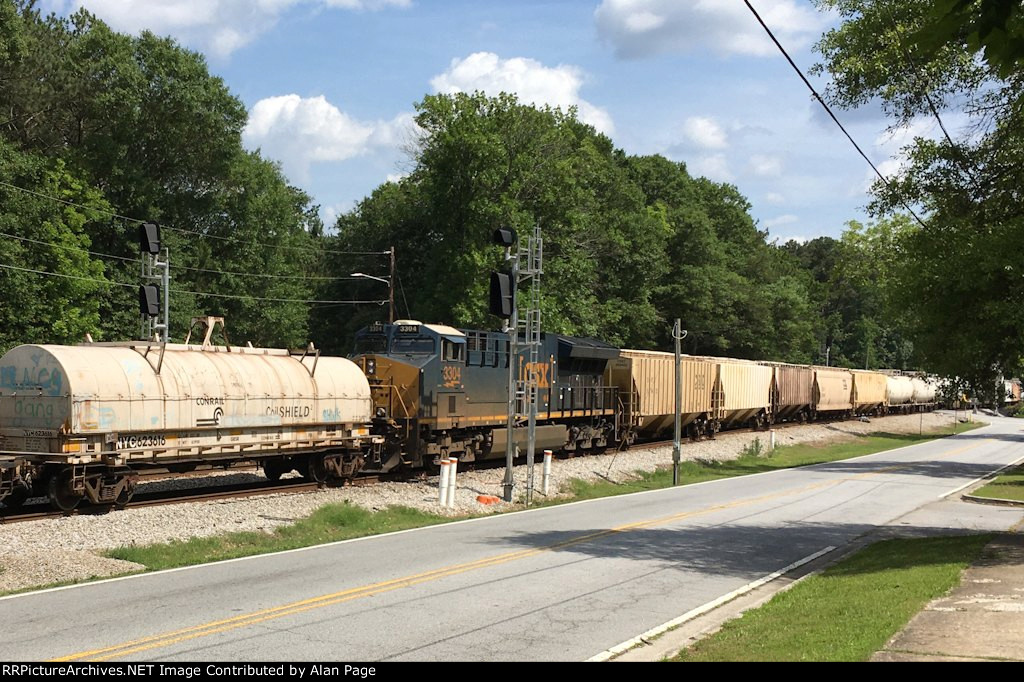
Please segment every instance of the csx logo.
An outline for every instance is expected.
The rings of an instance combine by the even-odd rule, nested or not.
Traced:
[[[529,362],[520,366],[520,374],[519,379],[522,381],[529,381],[536,378],[537,387],[543,389],[550,388],[551,383],[550,378],[551,367],[550,363],[544,362],[533,363]]]

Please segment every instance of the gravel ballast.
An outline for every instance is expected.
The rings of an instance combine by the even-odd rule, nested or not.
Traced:
[[[98,516],[84,515],[10,524],[0,528],[3,541],[0,550],[0,591],[12,591],[33,586],[118,574],[143,568],[135,564],[99,556],[99,552],[126,545],[140,545],[221,534],[233,531],[267,531],[304,517],[325,504],[347,501],[374,511],[397,505],[448,515],[477,514],[510,510],[514,506],[503,502],[486,506],[477,501],[477,495],[502,496],[503,467],[459,472],[455,508],[446,510],[437,505],[437,476],[410,483],[387,482],[370,485],[323,489],[318,491],[128,509]],[[671,466],[671,444],[657,447],[634,446],[629,451],[553,461],[551,490],[557,490],[571,479],[626,481],[637,472]],[[952,425],[953,413],[937,412],[925,414],[876,418],[869,422],[853,421],[785,427],[776,431],[776,445],[837,442],[872,432],[915,433]],[[724,460],[735,458],[756,438],[767,446],[768,433],[735,432],[719,434],[715,440],[683,444],[683,459]],[[525,489],[527,466],[521,465],[515,468],[516,492]],[[263,478],[254,474],[220,474],[236,482],[244,477]],[[535,467],[536,489],[540,487],[541,465]],[[166,487],[167,483],[152,482],[143,485]]]

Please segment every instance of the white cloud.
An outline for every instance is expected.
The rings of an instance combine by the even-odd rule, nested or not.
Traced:
[[[777,157],[762,155],[754,155],[750,157],[749,168],[755,175],[765,177],[772,177],[780,175],[782,172],[781,160]]]
[[[769,229],[798,222],[799,218],[795,215],[791,214],[784,214],[768,220],[763,221],[764,226]]]
[[[359,122],[322,97],[303,98],[295,93],[262,99],[255,104],[249,114],[249,120],[243,132],[243,140],[248,148],[261,148],[263,156],[280,161],[286,174],[303,182],[309,180],[309,168],[312,163],[342,161],[369,152],[372,148],[399,146],[404,136],[402,132],[411,124],[411,114],[401,114],[391,121]]]
[[[708,156],[700,157],[695,161],[687,162],[688,169],[694,176],[702,176],[715,181],[731,183],[736,179],[729,169],[725,156],[721,154],[715,154]]]
[[[104,0],[62,0],[54,9],[69,12],[84,7],[118,30],[133,33],[149,30],[159,35],[171,35],[183,42],[223,58],[274,27],[282,14],[293,7],[302,6],[321,8],[366,11],[381,10],[390,7],[404,8],[410,6],[412,0]]]
[[[689,140],[701,147],[707,149],[724,149],[729,145],[725,131],[712,117],[689,117],[683,125],[683,131]]]
[[[444,94],[481,91],[492,96],[504,92],[514,94],[523,102],[538,105],[548,105],[565,110],[573,106],[577,107],[581,120],[591,125],[600,132],[611,135],[615,130],[610,114],[581,98],[579,92],[583,84],[583,73],[578,67],[567,65],[548,67],[535,60],[527,58],[502,59],[490,52],[477,52],[463,59],[454,58],[446,71],[431,79],[430,83],[437,92]]]
[[[739,54],[753,56],[775,55],[777,50],[746,6],[738,0],[604,0],[594,13],[599,35],[613,45],[618,56],[628,58],[646,57],[654,54],[713,50],[722,54]],[[793,0],[760,0],[757,4],[758,13],[787,48],[802,48],[818,37],[829,22],[829,15],[814,11],[810,4]]]
[[[785,197],[778,193],[774,192],[770,192],[764,195],[764,200],[768,203],[776,205],[780,204],[785,203]]]

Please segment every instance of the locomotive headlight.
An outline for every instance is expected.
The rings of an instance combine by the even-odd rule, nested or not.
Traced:
[[[376,370],[376,362],[375,358],[368,358],[366,364],[366,375],[374,375]]]

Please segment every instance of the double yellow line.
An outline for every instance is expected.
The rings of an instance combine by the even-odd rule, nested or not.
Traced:
[[[910,467],[917,463],[907,463],[849,477],[819,482],[784,491],[712,506],[702,509],[677,513],[657,518],[630,523],[591,533],[541,547],[510,552],[390,580],[336,592],[246,614],[139,639],[108,647],[80,652],[51,660],[57,662],[84,660],[103,661],[237,629],[280,618],[417,585],[476,570],[483,569],[592,541],[620,533],[662,525],[689,518],[755,504],[839,484],[848,480],[867,477]],[[944,454],[950,454],[980,446],[985,441]]]

